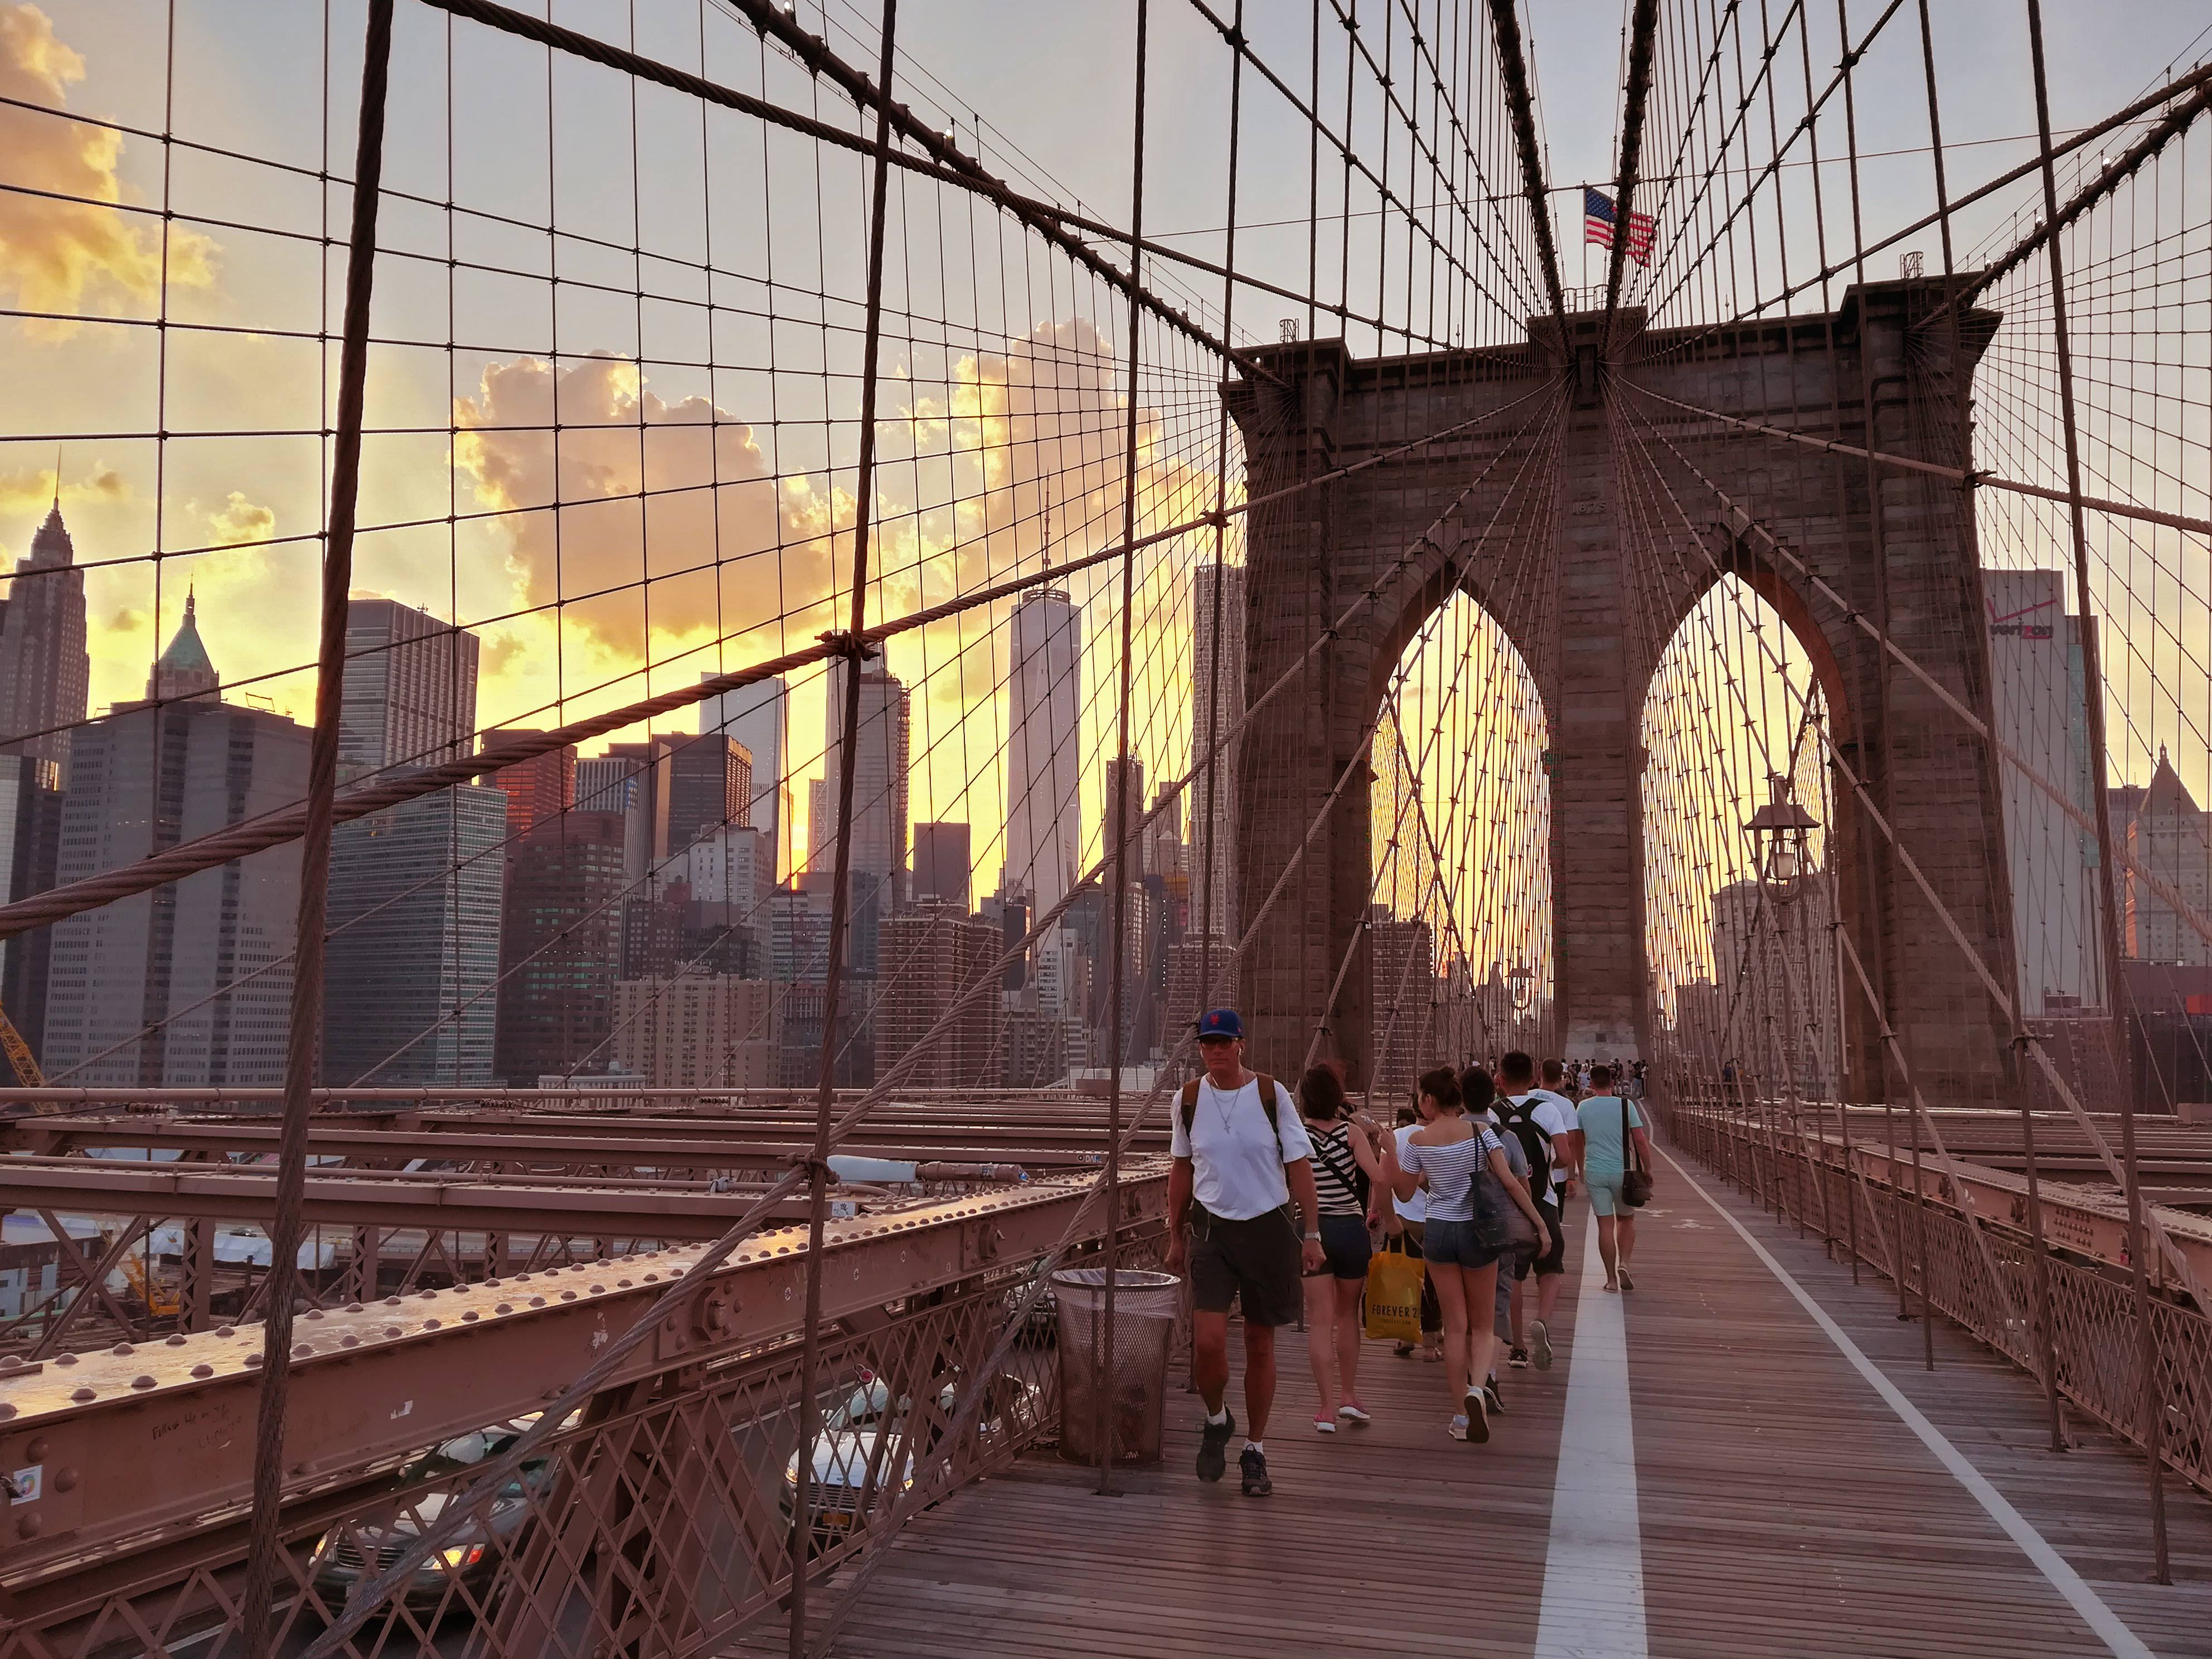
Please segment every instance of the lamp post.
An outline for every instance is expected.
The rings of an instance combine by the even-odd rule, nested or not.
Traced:
[[[1768,774],[1769,801],[1756,811],[1745,827],[1753,842],[1762,902],[1771,900],[1775,907],[1772,926],[1777,945],[1775,962],[1781,982],[1784,1025],[1783,1040],[1774,1045],[1781,1065],[1799,1151],[1804,1152],[1794,1052],[1796,1037],[1794,1005],[1790,980],[1790,930],[1795,906],[1809,885],[1813,868],[1808,838],[1819,823],[1794,799],[1791,777],[1783,773]],[[1770,1153],[1779,1152],[1778,1139],[1770,1116]],[[1778,1213],[1783,1200],[1779,1168],[1775,1170]],[[1774,1017],[1770,1005],[1763,1015],[1771,1031]],[[1756,950],[1758,928],[1753,925],[1750,948]],[[1801,1190],[1798,1206],[1802,1228],[1804,1207]],[[1824,1214],[1827,1206],[1825,1181],[1821,1194]],[[1833,1233],[1823,1222],[1824,1235],[1831,1238]]]

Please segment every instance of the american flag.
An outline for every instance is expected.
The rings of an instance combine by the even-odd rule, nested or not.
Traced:
[[[1609,249],[1613,245],[1616,213],[1613,200],[1600,191],[1585,186],[1585,241]],[[1648,266],[1656,232],[1656,222],[1650,215],[1630,211],[1626,252],[1641,266]]]

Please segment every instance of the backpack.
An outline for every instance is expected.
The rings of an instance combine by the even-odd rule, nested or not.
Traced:
[[[1512,1107],[1505,1119],[1505,1127],[1518,1139],[1528,1161],[1529,1169],[1528,1184],[1531,1197],[1544,1204],[1552,1200],[1551,1167],[1553,1152],[1548,1137],[1532,1116],[1535,1098],[1533,1093],[1528,1100]]]
[[[1266,1074],[1256,1074],[1261,1101],[1266,1107],[1277,1144],[1279,1158],[1283,1150],[1277,1094],[1278,1085],[1273,1079]],[[1201,1079],[1194,1079],[1184,1083],[1181,1093],[1180,1113],[1188,1145],[1194,1128]]]

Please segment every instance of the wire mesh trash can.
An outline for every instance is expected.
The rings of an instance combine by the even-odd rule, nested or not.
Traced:
[[[1115,1462],[1146,1465],[1161,1461],[1164,1449],[1164,1416],[1169,1358],[1176,1323],[1180,1279],[1167,1273],[1126,1268],[1115,1270],[1111,1383],[1107,1395]],[[1051,1280],[1057,1304],[1062,1456],[1091,1466],[1099,1462],[1099,1378],[1107,1347],[1105,1323],[1105,1268],[1078,1268],[1057,1271]]]

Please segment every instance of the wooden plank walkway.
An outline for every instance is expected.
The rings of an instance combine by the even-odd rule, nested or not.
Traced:
[[[2048,1452],[2039,1393],[2025,1377],[1939,1323],[1936,1371],[1923,1370],[1918,1325],[1897,1320],[1894,1294],[1869,1272],[1856,1288],[1847,1268],[1691,1164],[1718,1211],[1667,1168],[1639,1240],[1639,1289],[1625,1299],[1647,1643],[1649,1655],[2095,1655],[2114,1651],[1864,1377],[1719,1212],[1735,1216],[2143,1644],[2163,1659],[2212,1658],[2212,1504],[2170,1486],[2176,1586],[2152,1586],[2141,1460],[2094,1432],[2064,1456]],[[1556,1370],[1506,1374],[1508,1413],[1485,1448],[1447,1441],[1442,1370],[1368,1347],[1361,1389],[1376,1419],[1370,1428],[1316,1437],[1301,1341],[1291,1333],[1269,1453],[1275,1496],[1247,1501],[1229,1480],[1205,1486],[1190,1475],[1197,1413],[1189,1395],[1170,1400],[1170,1454],[1163,1468],[1125,1474],[1121,1496],[1097,1497],[1090,1474],[1042,1455],[948,1500],[901,1537],[833,1650],[846,1659],[974,1656],[1188,1656],[1621,1654],[1561,1614],[1606,1593],[1575,1577],[1577,1544],[1563,1540],[1551,1626],[1540,1633],[1565,1405],[1577,1344],[1581,1252],[1595,1245],[1580,1205],[1571,1213],[1570,1282]]]

